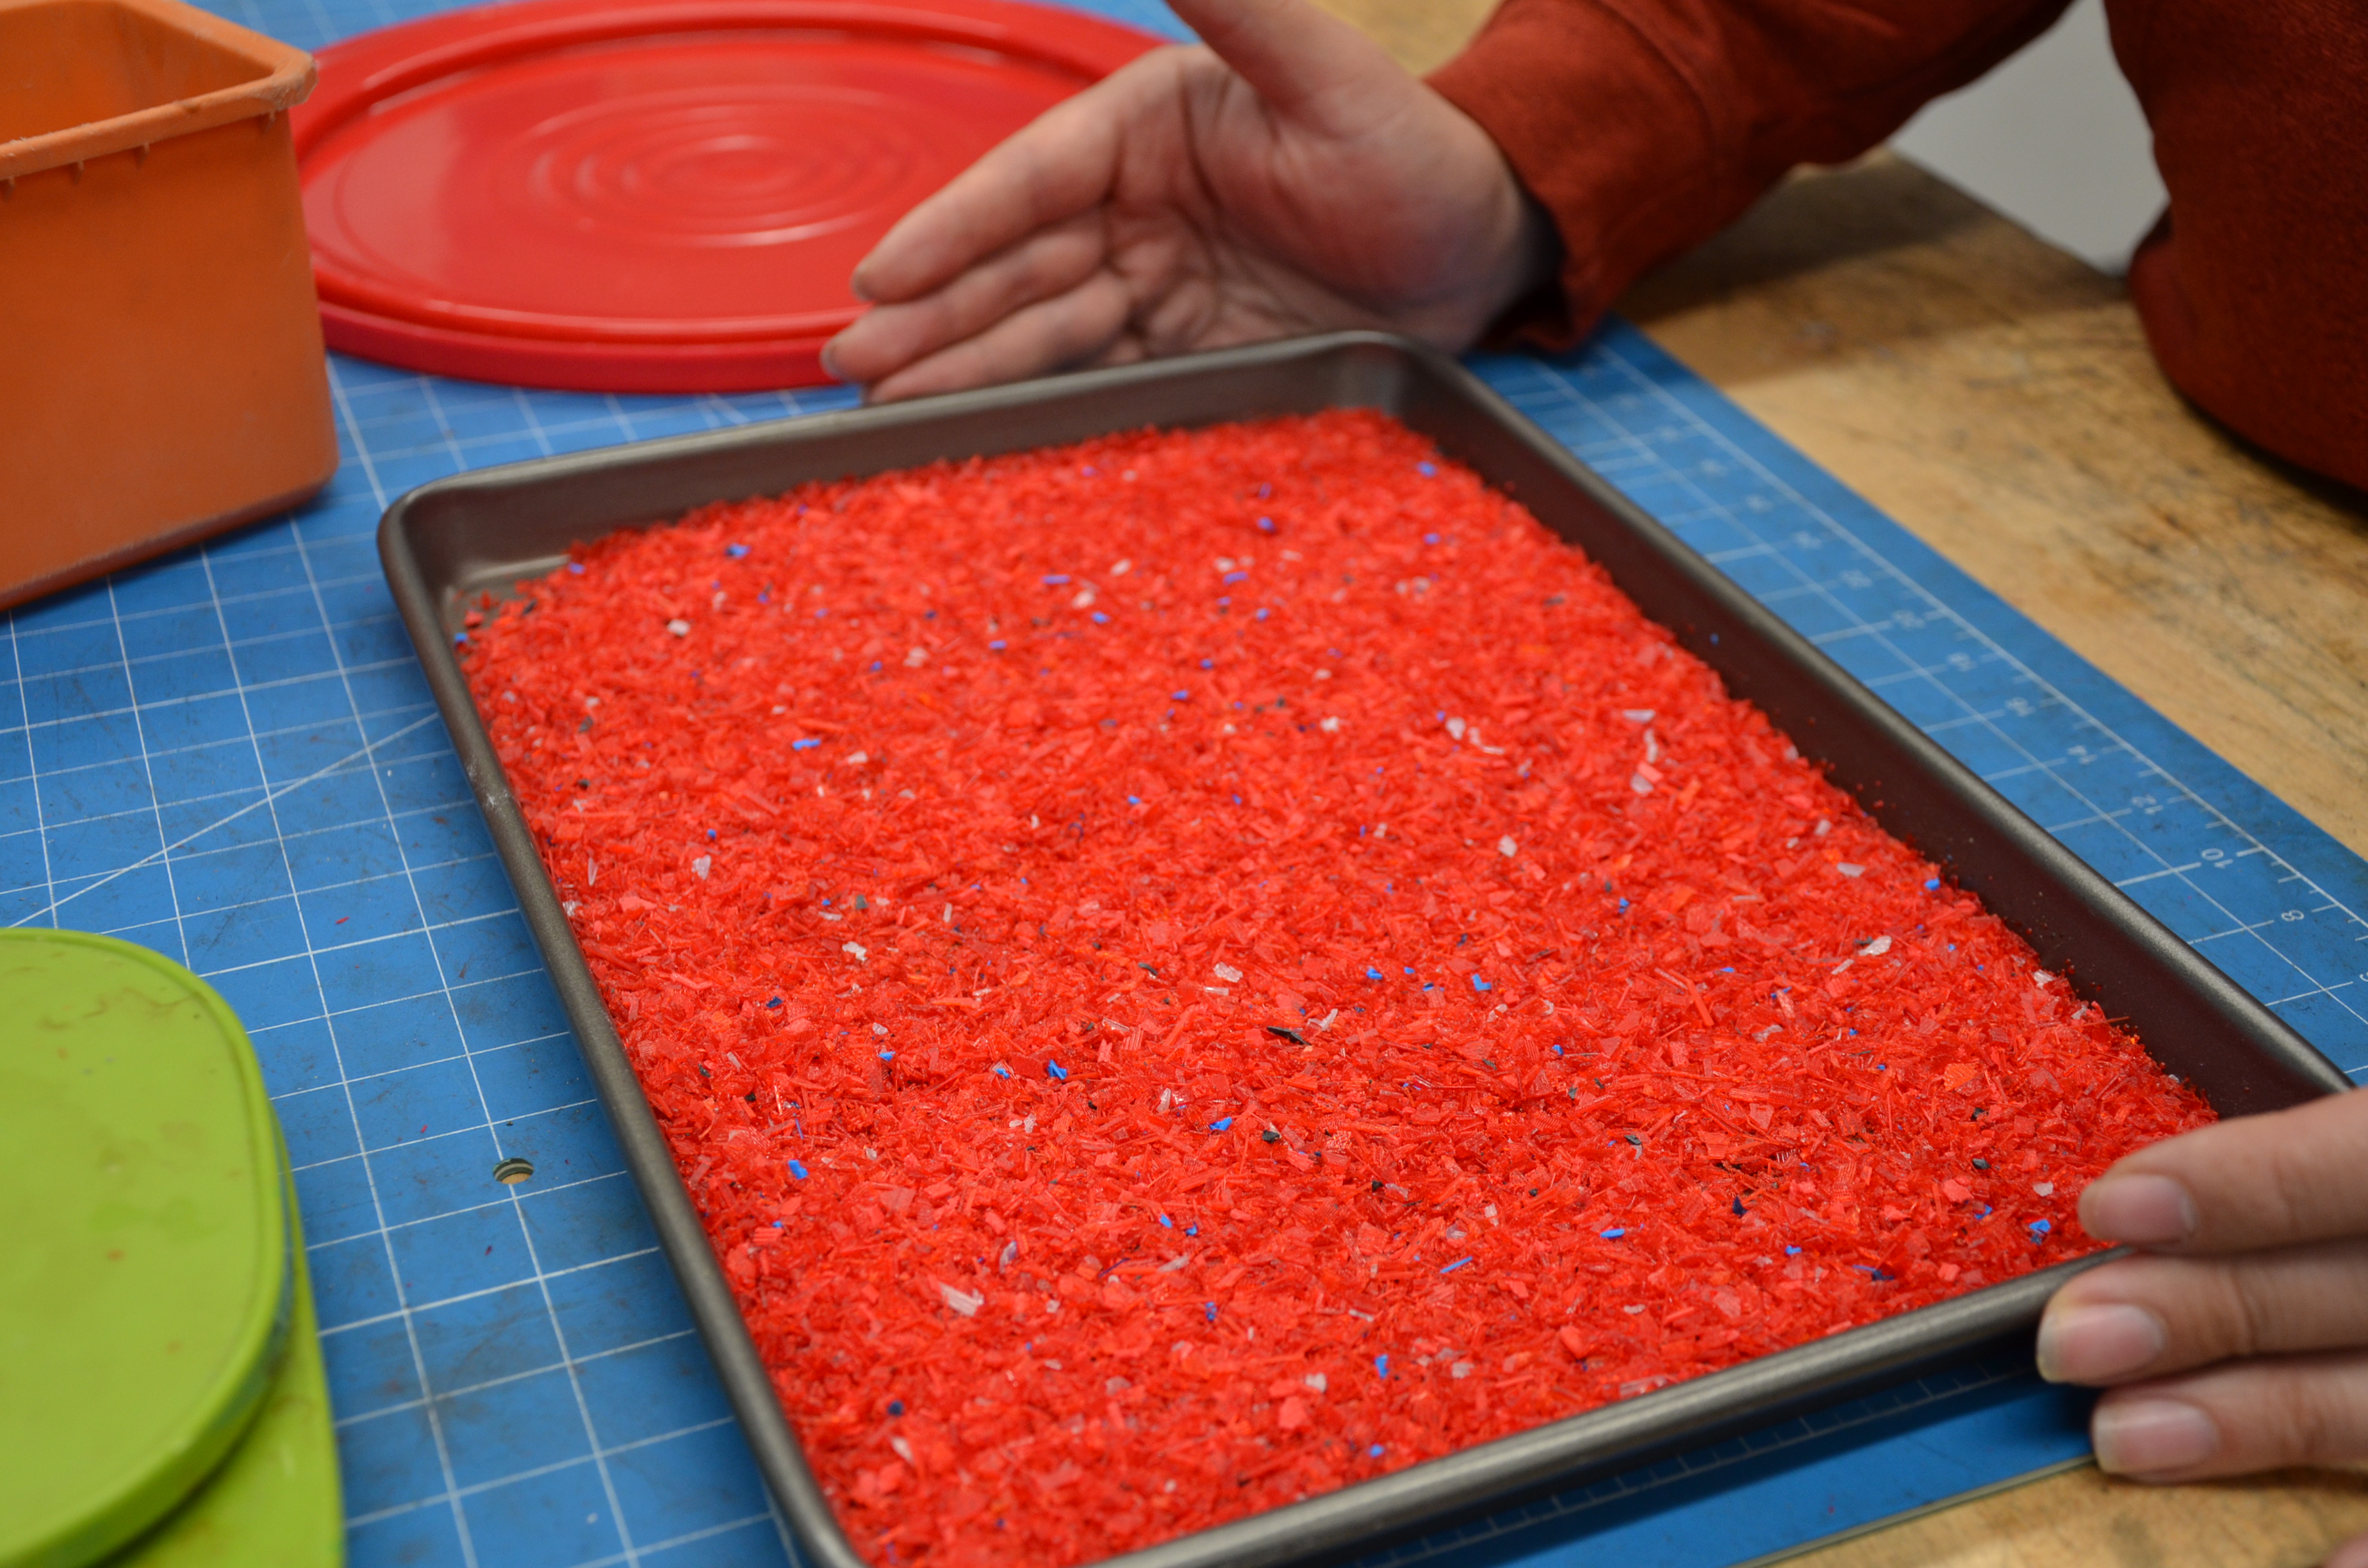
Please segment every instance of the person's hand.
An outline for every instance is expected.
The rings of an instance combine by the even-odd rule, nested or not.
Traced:
[[[1484,131],[1360,33],[1301,0],[1176,0],[1175,8],[1210,47],[1158,49],[1046,113],[905,216],[857,267],[851,287],[874,306],[827,347],[825,367],[882,401],[986,384],[1076,366],[1112,363],[1343,327],[1384,327],[1460,349],[1553,268],[1553,234]]]
[[[2040,1370],[2053,1381],[2110,1387],[2093,1415],[2092,1438],[2102,1469],[2148,1481],[2182,1481],[2289,1467],[2368,1460],[2368,1095],[2351,1092],[2281,1112],[2228,1120],[2153,1145],[2122,1159],[2081,1194],[2080,1223],[2092,1236],[2145,1249],[2082,1274],[2058,1290],[2046,1308],[2037,1341]],[[2357,1538],[2329,1558],[2329,1568],[2368,1568],[2368,1537]]]

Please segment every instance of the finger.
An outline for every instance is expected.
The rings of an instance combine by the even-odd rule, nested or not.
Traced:
[[[2178,1379],[2146,1382],[2107,1392],[2092,1415],[2091,1435],[2099,1464],[2107,1471],[2152,1481],[2186,1481],[2294,1466],[2343,1464],[2368,1458],[2368,1354],[2349,1352],[2235,1362]]]
[[[2288,1109],[2227,1120],[2149,1146],[2122,1159],[2083,1192],[2078,1204],[2081,1226],[2095,1237],[2159,1249],[2192,1253],[2247,1251],[2368,1233],[2368,1186],[2357,1174],[2368,1166],[2368,1096],[2347,1092]]]
[[[904,302],[939,288],[981,259],[1002,251],[1025,235],[1083,212],[1105,199],[1114,177],[1122,127],[1139,102],[1174,71],[1174,49],[1142,57],[1093,86],[1056,106],[992,150],[897,222],[855,268],[849,285],[858,297],[874,302]]]
[[[2143,1256],[2120,1259],[2082,1274],[2058,1290],[2048,1304],[2037,1335],[2038,1369],[2049,1381],[2098,1385],[2157,1377],[2234,1358],[2322,1350],[2368,1344],[2368,1242],[2350,1241],[2221,1259]]]
[[[871,401],[884,403],[1004,382],[1044,373],[1093,359],[1124,329],[1132,302],[1126,287],[1115,274],[1101,270],[1069,292],[1016,312],[980,335],[933,354],[869,389]]]
[[[1352,26],[1302,0],[1171,0],[1171,9],[1273,109],[1288,117],[1360,100],[1375,86],[1410,87],[1412,79],[1378,43]]]
[[[2323,1568],[2368,1568],[2368,1535],[2362,1535],[2353,1538],[2339,1546],[2327,1559]]]
[[[907,302],[876,306],[832,340],[825,351],[825,367],[836,376],[862,384],[874,384],[928,355],[976,335],[1014,312],[1071,290],[1087,278],[1103,259],[1107,249],[1099,216],[1087,212],[1031,235],[960,275],[941,290]]]

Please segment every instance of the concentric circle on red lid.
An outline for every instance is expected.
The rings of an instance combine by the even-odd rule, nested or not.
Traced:
[[[363,35],[322,51],[320,87],[293,120],[324,327],[330,347],[431,372],[528,384],[618,392],[741,391],[820,382],[819,347],[860,311],[847,284],[854,265],[899,216],[1041,112],[1159,42],[1146,34],[1076,13],[996,0],[526,0],[442,15]]]

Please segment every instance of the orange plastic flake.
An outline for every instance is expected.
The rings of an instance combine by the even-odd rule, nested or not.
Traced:
[[[2090,1249],[2072,1222],[2080,1187],[2121,1154],[2211,1115],[1998,923],[1872,822],[1579,555],[1406,430],[1374,414],[1342,413],[1179,434],[1142,433],[710,507],[672,527],[609,538],[484,618],[465,654],[477,701],[804,1449],[851,1536],[876,1562],[1061,1565],[1135,1549],[1999,1280]]]

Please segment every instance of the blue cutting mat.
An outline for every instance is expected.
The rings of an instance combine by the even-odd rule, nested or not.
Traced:
[[[328,494],[299,514],[10,615],[0,687],[0,922],[113,931],[183,960],[222,989],[253,1029],[298,1169],[359,1564],[780,1564],[787,1548],[608,1133],[381,580],[370,536],[383,505],[408,486],[468,467],[845,405],[845,393],[635,400],[535,392],[426,379],[339,358],[331,363],[346,464]],[[2280,1011],[2356,1076],[2368,1073],[2366,866],[1877,514],[1629,329],[1614,324],[1575,357],[1481,360],[1489,381]],[[1758,1558],[2081,1458],[2086,1403],[1998,1365],[1914,1386],[1597,1485],[1377,1560],[1467,1564],[1623,1559],[1640,1568],[1706,1568]],[[224,7],[238,19],[305,45],[431,8],[265,0]],[[494,1163],[516,1153],[538,1168],[520,1188],[493,1182]],[[1172,27],[1146,6],[1109,6],[1129,20]]]

